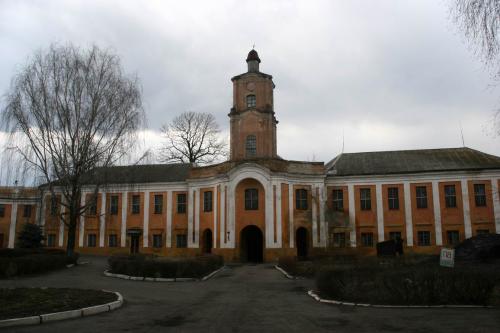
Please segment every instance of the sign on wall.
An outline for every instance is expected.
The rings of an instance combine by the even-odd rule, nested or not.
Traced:
[[[443,248],[441,249],[440,258],[440,265],[446,267],[454,267],[454,263],[455,251],[454,249]]]

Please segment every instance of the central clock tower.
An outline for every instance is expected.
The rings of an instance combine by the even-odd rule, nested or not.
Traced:
[[[276,124],[278,123],[275,117],[273,102],[273,90],[275,86],[272,80],[272,76],[259,71],[260,59],[256,51],[252,49],[249,53],[246,60],[248,67],[248,72],[232,77],[233,87],[233,106],[229,114],[230,120],[230,160],[237,160],[267,158],[277,158],[276,133]]]

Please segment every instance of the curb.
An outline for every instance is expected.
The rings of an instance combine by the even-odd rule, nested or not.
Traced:
[[[225,268],[227,266],[222,266],[222,267],[212,272],[205,276],[200,279],[194,278],[162,278],[142,277],[132,276],[121,274],[117,274],[109,272],[109,270],[106,270],[102,273],[107,277],[120,278],[120,279],[136,281],[157,282],[185,282],[202,281],[206,281]]]
[[[115,310],[123,305],[123,296],[119,292],[115,292],[103,290],[103,291],[116,294],[118,299],[115,301],[99,305],[79,309],[45,314],[34,316],[1,320],[0,321],[0,328],[16,326],[32,325],[74,318],[84,317]]]
[[[339,301],[320,298],[313,290],[308,290],[307,294],[320,303],[324,303],[336,305],[355,306],[361,307],[384,308],[410,308],[408,309],[415,308],[494,308],[494,306],[469,305],[379,305],[363,303],[345,302]]]
[[[290,274],[283,269],[277,265],[273,266],[279,271],[287,278],[293,280],[299,279],[298,278],[298,277],[290,275]]]

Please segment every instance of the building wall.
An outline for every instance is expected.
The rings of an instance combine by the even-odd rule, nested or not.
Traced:
[[[140,252],[172,256],[186,256],[202,254],[204,241],[203,234],[206,230],[212,231],[213,243],[212,252],[223,255],[229,260],[239,260],[240,233],[247,225],[256,225],[269,240],[264,252],[266,260],[273,260],[282,255],[295,255],[297,250],[296,233],[299,228],[307,229],[308,244],[311,254],[327,251],[342,253],[353,247],[360,253],[374,253],[375,246],[362,246],[362,233],[372,233],[374,244],[382,239],[389,239],[392,231],[400,232],[408,252],[436,252],[443,245],[448,247],[448,232],[459,231],[460,241],[481,231],[500,232],[500,225],[495,222],[500,219],[500,204],[497,190],[500,185],[500,175],[496,173],[476,174],[444,174],[424,176],[411,176],[331,178],[322,183],[315,178],[290,174],[279,174],[276,178],[269,172],[269,179],[247,177],[237,182],[234,193],[229,193],[231,179],[240,173],[237,169],[230,178],[212,179],[204,185],[196,183],[172,186],[151,184],[132,190],[125,188],[99,193],[95,215],[86,214],[81,220],[84,224],[78,226],[76,237],[77,251],[84,253],[108,254],[115,253],[128,253],[130,248],[130,236],[126,233],[131,229],[141,230]],[[50,195],[45,195],[44,209],[39,223],[43,224],[46,235],[53,235],[54,247],[64,247],[67,243],[67,229],[61,222],[59,216],[63,211],[59,195],[56,216],[51,215]],[[0,234],[4,235],[3,247],[8,247],[11,230],[11,212],[14,201],[0,200],[5,207],[5,214],[0,219]],[[257,188],[259,193],[259,210],[244,210],[244,193],[247,188]],[[26,203],[18,201],[14,235],[19,231],[25,221],[36,223],[37,207],[34,203],[31,218],[23,218],[23,208]],[[341,189],[343,194],[343,210],[332,219],[332,189]],[[484,184],[486,192],[486,203],[484,207],[475,205],[474,184]],[[454,185],[456,190],[456,207],[446,207],[444,189],[445,185]],[[427,196],[427,208],[416,208],[416,186],[425,186]],[[300,189],[307,190],[307,209],[296,209],[296,191]],[[361,210],[360,190],[364,188],[370,189],[371,209]],[[398,189],[398,209],[389,209],[388,191],[392,186]],[[177,235],[185,235],[188,239],[194,237],[190,230],[196,235],[190,247],[182,248],[177,247]],[[332,241],[334,233],[345,233],[345,249],[335,248]],[[177,194],[185,194],[187,202],[186,213],[177,212]],[[203,208],[204,194],[212,190],[213,196],[212,210],[205,212]],[[161,214],[154,213],[154,195],[163,195]],[[140,195],[140,212],[132,215],[132,195]],[[430,245],[419,244],[419,231],[430,232]],[[109,214],[112,195],[118,196],[118,213],[114,215]],[[229,207],[230,200],[234,200],[235,220],[234,230],[230,224]],[[154,234],[161,234],[162,246],[156,249],[153,245]],[[117,237],[117,247],[109,248],[109,237],[114,233]],[[88,247],[89,234],[96,234],[96,247]],[[266,197],[271,199],[271,215],[266,214]],[[145,216],[145,196],[149,196],[148,216]],[[125,208],[126,221],[122,221],[122,208]],[[87,194],[84,201],[89,202],[93,195]],[[189,194],[193,189],[196,197],[191,198]],[[166,225],[171,219],[171,231]],[[123,234],[126,239],[122,247]],[[322,218],[322,204],[325,210]],[[103,205],[104,194],[107,202]]]

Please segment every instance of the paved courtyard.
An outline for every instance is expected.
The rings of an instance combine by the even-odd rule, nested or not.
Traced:
[[[304,332],[500,332],[500,309],[382,309],[358,308],[320,304],[305,294],[312,286],[312,280],[291,281],[285,278],[269,264],[255,265],[233,265],[206,282],[160,283],[130,281],[105,277],[101,274],[106,267],[106,259],[101,257],[86,257],[90,264],[35,277],[0,281],[1,287],[28,286],[70,287],[112,290],[122,292],[126,302],[121,309],[100,315],[28,327],[10,328],[11,332],[156,332],[164,331],[211,332],[279,332],[283,331]]]

